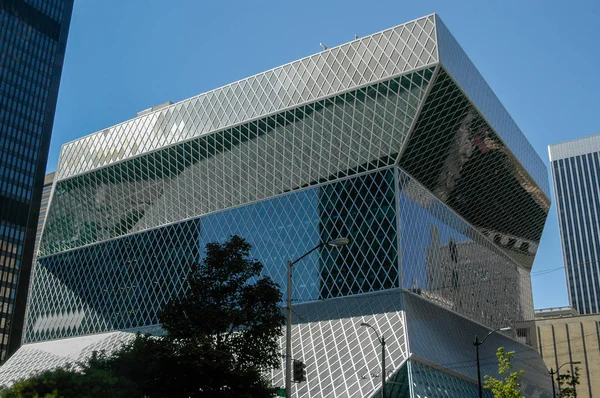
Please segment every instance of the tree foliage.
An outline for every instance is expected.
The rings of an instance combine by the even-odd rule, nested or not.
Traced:
[[[95,352],[87,362],[74,366],[68,366],[39,373],[27,379],[17,382],[10,388],[2,390],[1,397],[6,398],[39,397],[48,398],[71,397],[113,397],[117,398],[135,396],[135,387],[130,380],[115,374],[106,368],[97,365],[101,360]]]
[[[260,262],[249,258],[251,245],[239,236],[234,236],[224,243],[209,243],[206,247],[206,256],[200,264],[192,266],[192,270],[188,279],[188,290],[169,302],[160,315],[161,323],[172,339],[192,339],[209,348],[228,355],[233,368],[242,370],[252,368],[265,369],[278,366],[280,357],[278,341],[285,319],[280,307],[282,296],[278,286],[268,277],[260,275],[263,267]]]
[[[485,374],[484,388],[491,391],[494,397],[495,398],[524,398],[524,396],[520,390],[520,378],[524,371],[522,370],[511,372],[512,366],[511,361],[514,356],[514,352],[506,352],[503,347],[499,347],[496,354],[498,361],[498,374],[504,377],[496,378]]]
[[[567,398],[576,397],[576,386],[580,384],[579,379],[579,367],[575,367],[572,375],[568,369],[564,374],[559,374],[557,378],[560,393],[559,396]]]
[[[94,353],[87,361],[65,368],[44,372],[17,383],[0,393],[2,398],[25,397],[91,397],[149,397],[253,398],[273,396],[273,390],[263,372],[279,365],[280,355],[278,341],[285,318],[280,307],[282,296],[278,287],[269,277],[261,277],[262,263],[249,258],[251,245],[238,236],[234,236],[224,243],[209,243],[206,248],[206,257],[198,264],[193,265],[187,280],[189,289],[174,297],[164,308],[159,317],[167,336],[139,335],[112,354]]]

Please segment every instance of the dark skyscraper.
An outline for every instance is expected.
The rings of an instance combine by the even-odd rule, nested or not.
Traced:
[[[0,361],[16,350],[20,345],[31,265],[47,159],[69,26],[74,0],[0,0],[0,301]]]

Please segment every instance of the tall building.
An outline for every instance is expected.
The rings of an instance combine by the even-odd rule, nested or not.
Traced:
[[[600,135],[548,146],[555,191],[559,225],[570,304],[581,314],[600,313]]]
[[[73,0],[0,0],[0,279],[0,362],[20,346],[29,280],[45,171],[69,26],[73,4]]]
[[[323,247],[294,266],[292,355],[307,365],[307,382],[293,386],[294,397],[375,397],[384,376],[394,397],[477,397],[474,338],[533,317],[530,271],[550,204],[546,167],[437,15],[430,15],[330,49],[174,104],[153,108],[128,121],[63,145],[41,242],[23,347],[0,370],[0,385],[31,373],[81,359],[96,349],[108,350],[137,331],[159,331],[158,312],[173,294],[182,291],[189,264],[202,256],[206,243],[225,239],[233,233],[245,237],[253,246],[252,254],[265,265],[265,273],[285,287],[287,260],[298,258],[320,243],[343,236],[352,242],[338,250]],[[495,333],[481,346],[482,374],[497,374],[495,351],[500,345],[517,352],[515,366],[527,369],[522,385],[526,396],[549,397],[550,386],[543,361],[536,351],[507,335]],[[387,369],[380,371],[379,342],[361,323],[368,322],[387,338]],[[283,386],[283,372],[280,368],[271,374],[274,385]]]
[[[561,307],[536,310],[534,320],[520,324],[516,330],[524,341],[539,351],[549,371],[556,372],[554,378],[567,372],[573,373],[577,367],[578,369],[580,384],[576,386],[577,398],[591,398],[600,396],[600,380],[597,376],[600,369],[600,314],[579,315],[572,307]]]

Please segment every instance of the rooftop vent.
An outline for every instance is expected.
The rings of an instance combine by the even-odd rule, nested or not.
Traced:
[[[168,101],[161,104],[148,108],[137,113],[137,115],[138,117],[155,111],[168,106],[172,105],[173,103],[172,101]]]

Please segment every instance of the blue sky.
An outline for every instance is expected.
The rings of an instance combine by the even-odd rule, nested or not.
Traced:
[[[355,35],[366,35],[433,12],[438,13],[523,131],[543,160],[548,163],[547,145],[554,143],[600,133],[597,118],[599,110],[600,74],[594,72],[600,63],[600,1],[561,2],[552,0],[502,1],[493,2],[473,1],[289,1],[105,0],[101,1],[76,0],[65,61],[47,171],[55,170],[61,144],[132,118],[139,111],[169,100],[175,102],[319,51],[320,41],[331,47],[352,40]],[[532,279],[535,308],[568,305],[564,271],[548,271],[563,266],[555,208],[553,204],[534,266]]]

